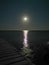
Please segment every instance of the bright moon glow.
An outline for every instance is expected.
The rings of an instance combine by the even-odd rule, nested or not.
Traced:
[[[27,21],[29,19],[26,17],[24,17],[24,21]]]
[[[24,43],[23,41],[24,47],[28,47],[27,41],[28,41],[27,37],[28,33],[28,30],[25,30],[23,31],[24,35]]]

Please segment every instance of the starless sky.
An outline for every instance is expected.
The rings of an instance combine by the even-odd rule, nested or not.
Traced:
[[[49,30],[49,0],[0,0],[0,30],[18,30],[16,29],[20,30],[24,29],[33,30]],[[26,16],[30,19],[26,22],[25,22],[22,20],[23,16]]]

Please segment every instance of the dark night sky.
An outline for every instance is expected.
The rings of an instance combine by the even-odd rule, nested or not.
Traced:
[[[10,30],[8,29],[12,30],[10,29],[14,30],[18,30],[17,29],[21,30],[22,29],[35,30],[49,30],[49,0],[0,0],[0,30]],[[22,17],[25,15],[29,17],[29,21],[25,23],[22,21]]]

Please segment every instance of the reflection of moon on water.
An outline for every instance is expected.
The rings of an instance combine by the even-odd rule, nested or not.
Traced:
[[[28,47],[28,41],[27,37],[28,33],[28,30],[23,30],[24,38],[24,42],[23,40],[24,47]]]

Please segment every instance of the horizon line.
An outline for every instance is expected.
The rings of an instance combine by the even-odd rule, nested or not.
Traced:
[[[4,29],[0,30],[1,31],[21,31],[26,30],[28,29],[21,29],[23,30],[15,29]],[[31,29],[33,30],[27,30],[29,31],[49,31],[49,30],[45,30],[35,29]]]

